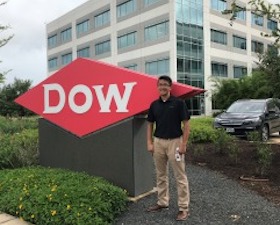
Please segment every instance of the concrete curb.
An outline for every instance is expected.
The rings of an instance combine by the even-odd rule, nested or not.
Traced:
[[[20,219],[13,216],[9,215],[5,213],[1,213],[0,211],[0,225],[33,225],[25,221],[20,220]]]

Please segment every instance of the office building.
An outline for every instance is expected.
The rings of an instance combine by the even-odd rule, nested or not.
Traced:
[[[202,95],[197,96],[187,101],[188,106],[193,116],[202,114],[211,115],[213,106],[211,95],[213,87],[213,78],[217,77],[226,78],[239,78],[251,73],[258,59],[257,54],[272,46],[273,40],[261,36],[261,32],[270,32],[279,26],[277,21],[250,12],[239,11],[234,24],[230,23],[229,16],[221,13],[225,9],[230,8],[232,1],[218,0],[89,0],[80,6],[47,24],[47,40],[48,44],[47,55],[49,75],[53,73],[78,57],[84,57],[102,61],[155,76],[167,74],[174,80],[180,82],[203,88],[208,91]],[[245,8],[247,0],[237,0],[238,7]]]

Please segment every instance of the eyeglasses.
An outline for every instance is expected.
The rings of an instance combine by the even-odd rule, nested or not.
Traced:
[[[157,86],[160,87],[169,87],[171,86],[167,83],[158,83]]]

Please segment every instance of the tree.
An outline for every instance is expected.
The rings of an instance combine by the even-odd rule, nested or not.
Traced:
[[[262,16],[266,16],[268,18],[272,18],[278,22],[279,25],[280,21],[280,4],[275,4],[275,5],[263,0],[253,0],[249,1],[246,7],[244,8],[239,7],[235,0],[233,0],[232,5],[231,3],[231,8],[223,11],[223,14],[229,14],[231,17],[230,16],[231,26],[236,18],[238,12],[243,11],[250,11]],[[277,28],[270,33],[271,34],[261,32],[262,35],[266,37],[274,37],[275,39],[275,44],[279,46],[280,40],[280,29],[278,28]]]
[[[0,89],[0,106],[1,104],[0,111],[0,115],[5,116],[27,116],[34,115],[33,113],[19,105],[14,102],[15,99],[30,89],[32,82],[29,80],[23,80],[15,78],[14,82],[11,84],[5,85],[1,88]]]
[[[213,106],[217,109],[225,109],[229,107],[233,102],[239,99],[263,99],[273,97],[275,97],[274,90],[270,84],[270,80],[268,79],[269,75],[262,69],[259,68],[253,72],[252,76],[246,76],[237,80],[238,79],[215,79],[215,91],[212,97],[213,102]]]
[[[272,90],[273,96],[273,97],[278,98],[280,98],[280,89],[279,91],[280,83],[280,56],[277,51],[269,50],[264,54],[260,56],[260,61],[258,65],[258,69],[263,73],[266,74],[266,77],[268,81],[268,84]]]
[[[13,35],[10,35],[5,38],[0,39],[0,48],[4,46],[12,39]],[[4,79],[7,72],[0,72],[0,84],[4,82]],[[3,25],[0,24],[0,33],[4,32],[5,31],[11,27]],[[8,2],[0,2],[0,6],[2,6],[6,4]],[[1,60],[0,63],[2,62]]]

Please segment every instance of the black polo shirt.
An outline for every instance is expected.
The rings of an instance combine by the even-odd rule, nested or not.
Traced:
[[[190,116],[188,110],[184,101],[175,97],[172,96],[165,102],[160,98],[151,104],[149,109],[147,121],[156,123],[156,128],[154,136],[160,138],[168,139],[180,137],[182,134],[181,121],[190,119]]]

